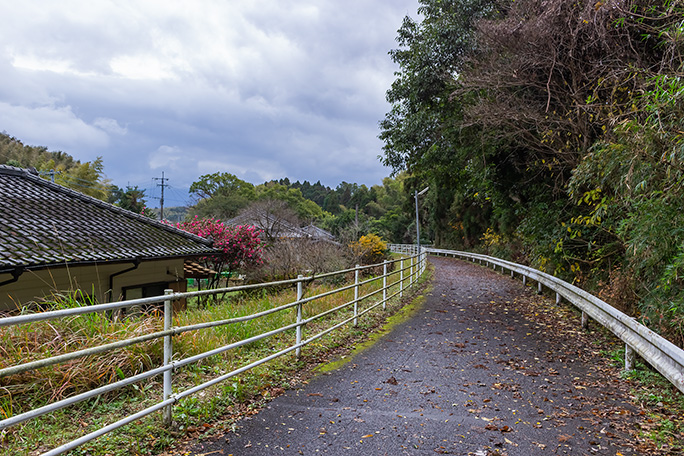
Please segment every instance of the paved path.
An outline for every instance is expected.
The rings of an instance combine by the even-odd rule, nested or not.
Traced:
[[[336,371],[312,379],[309,384],[274,399],[261,413],[239,421],[236,432],[196,445],[190,454],[225,455],[329,454],[334,455],[425,455],[443,454],[487,456],[492,455],[636,455],[626,429],[635,418],[636,411],[625,399],[625,387],[613,372],[590,362],[598,353],[590,341],[592,337],[567,324],[554,324],[558,311],[534,304],[542,299],[516,281],[476,265],[445,258],[431,258],[436,268],[433,287],[417,314]]]

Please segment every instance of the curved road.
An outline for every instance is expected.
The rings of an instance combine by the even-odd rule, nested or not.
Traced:
[[[375,345],[354,357],[349,363],[273,400],[264,410],[239,422],[236,431],[196,445],[185,454],[208,455],[317,455],[428,455],[441,454],[485,456],[494,455],[635,455],[634,442],[628,431],[638,419],[638,412],[628,401],[627,386],[602,359],[593,340],[604,336],[577,330],[577,317],[537,296],[518,281],[473,264],[434,256],[435,274],[433,286],[416,315],[379,339]]]

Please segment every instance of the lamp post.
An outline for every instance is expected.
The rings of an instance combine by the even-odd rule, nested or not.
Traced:
[[[418,254],[420,254],[421,249],[420,248],[420,231],[419,222],[418,201],[418,197],[422,195],[428,191],[429,187],[427,187],[418,193],[417,189],[414,194],[415,196],[416,219],[417,241]]]

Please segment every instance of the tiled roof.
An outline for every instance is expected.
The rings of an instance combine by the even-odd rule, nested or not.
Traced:
[[[255,211],[255,213],[248,213],[240,214],[233,218],[226,221],[225,223],[230,226],[249,225],[254,226],[260,229],[273,231],[277,232],[279,237],[294,238],[307,237],[308,235],[298,227],[286,220],[277,217],[264,211]]]
[[[205,267],[197,263],[190,260],[184,260],[184,278],[207,278],[212,276],[216,274],[216,271]]]
[[[311,237],[315,239],[330,240],[334,240],[334,236],[329,232],[323,229],[312,224],[301,228],[302,232],[303,231]]]
[[[18,267],[37,268],[55,265],[86,263],[120,262],[124,261],[198,256],[213,252],[210,241],[112,205],[45,180],[27,170],[0,164],[0,272],[12,270]]]

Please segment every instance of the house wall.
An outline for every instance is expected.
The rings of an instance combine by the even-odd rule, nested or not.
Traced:
[[[80,289],[84,294],[95,297],[98,303],[109,302],[119,300],[123,295],[123,288],[163,282],[168,283],[170,288],[180,291],[185,289],[185,283],[183,265],[183,259],[151,261],[139,263],[138,268],[113,277],[113,292],[111,300],[109,293],[111,275],[133,267],[132,263],[111,264],[94,266],[80,266],[67,268],[63,267],[37,271],[27,271],[19,277],[18,281],[0,287],[0,311],[7,310],[15,310],[24,306],[31,306],[33,302],[60,292],[67,292]],[[0,274],[0,282],[11,279],[11,274]]]

